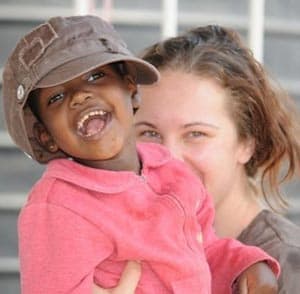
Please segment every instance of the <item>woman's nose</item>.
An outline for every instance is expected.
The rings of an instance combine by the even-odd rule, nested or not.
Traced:
[[[183,160],[182,148],[180,142],[178,142],[175,140],[165,140],[164,145],[168,148],[172,155],[172,156],[176,158],[176,159]]]
[[[86,102],[86,100],[90,99],[92,97],[91,94],[91,93],[84,91],[75,91],[72,96],[71,98],[70,105],[72,107],[76,107]]]

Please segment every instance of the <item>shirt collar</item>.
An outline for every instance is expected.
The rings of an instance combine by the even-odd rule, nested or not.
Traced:
[[[129,189],[135,182],[140,180],[140,176],[130,171],[113,171],[97,169],[81,165],[81,164],[69,159],[55,159],[50,161],[44,175],[46,177],[53,177],[71,183],[89,190],[105,193],[118,193]],[[170,160],[170,154],[166,148],[160,145],[151,143],[141,143],[136,146],[142,163],[142,171],[143,177],[147,177],[149,170],[163,165]]]

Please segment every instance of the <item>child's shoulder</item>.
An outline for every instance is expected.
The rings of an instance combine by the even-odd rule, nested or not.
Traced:
[[[46,168],[45,170],[39,179],[32,187],[29,193],[27,204],[42,203],[48,203],[51,199],[55,198],[55,194],[59,193],[58,185],[60,188],[64,183],[64,181],[60,181],[57,177],[53,176],[52,177],[53,170],[57,170],[58,173],[60,169],[56,166],[61,166],[63,162],[63,161],[67,161],[67,159],[54,159],[48,163]]]
[[[158,166],[163,165],[167,162],[171,160],[171,155],[168,149],[164,146],[160,144],[145,142],[141,143],[137,143],[139,144],[137,146],[139,155],[143,163],[153,166]]]
[[[143,166],[156,168],[161,169],[166,169],[177,170],[182,173],[195,177],[195,176],[188,166],[184,162],[180,160],[175,158],[165,146],[160,144],[154,143],[150,143],[138,143],[138,151],[142,161]]]
[[[169,151],[165,146],[159,144],[151,143],[141,143],[137,145],[142,160],[144,172],[148,174],[154,182],[156,182],[159,186],[163,185],[176,190],[180,190],[186,193],[189,191],[199,191],[204,190],[203,184],[186,163],[173,157]]]
[[[154,169],[158,170],[157,171],[165,169],[172,170],[178,170],[182,172],[189,172],[185,163],[175,158],[165,146],[160,144],[147,142],[145,143],[138,143],[138,152],[144,167]]]

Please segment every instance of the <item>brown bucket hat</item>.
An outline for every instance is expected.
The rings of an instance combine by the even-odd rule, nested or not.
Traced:
[[[98,17],[94,16],[73,16],[69,17],[55,17],[36,28],[21,39],[5,65],[3,75],[3,99],[5,119],[9,133],[16,144],[29,156],[41,163],[45,163],[54,158],[66,156],[62,153],[50,153],[42,148],[37,142],[33,133],[33,127],[37,120],[26,103],[30,92],[35,89],[53,86],[66,82],[86,72],[103,65],[121,61],[125,63],[126,69],[135,79],[138,84],[150,84],[156,82],[159,77],[158,71],[150,64],[138,58],[134,57],[126,47],[126,45],[111,25]]]

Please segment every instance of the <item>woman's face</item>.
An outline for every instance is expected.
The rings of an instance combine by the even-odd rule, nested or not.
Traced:
[[[248,142],[240,142],[237,135],[237,131],[233,121],[229,114],[228,107],[229,92],[212,79],[200,77],[190,73],[166,70],[161,72],[161,79],[158,84],[141,87],[142,100],[140,108],[136,113],[135,122],[137,137],[139,141],[150,141],[165,145],[172,152],[174,156],[186,162],[201,179],[206,187],[213,197],[216,205],[225,198],[233,195],[246,179],[244,165],[250,158],[252,154],[252,144]]]

